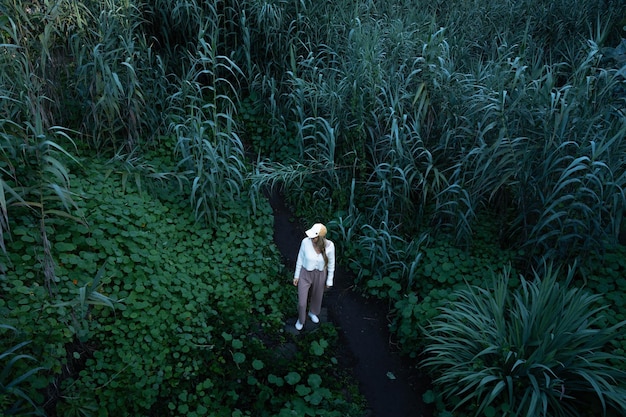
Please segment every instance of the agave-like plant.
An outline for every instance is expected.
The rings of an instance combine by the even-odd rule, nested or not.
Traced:
[[[570,417],[594,415],[623,415],[626,411],[626,372],[614,367],[611,361],[624,362],[625,358],[609,353],[607,344],[618,336],[626,322],[622,322],[610,327],[603,327],[601,297],[572,285],[574,267],[570,269],[565,283],[559,282],[559,270],[545,264],[544,273],[535,272],[531,282],[522,278],[520,287],[512,292],[509,283],[509,271],[505,270],[501,276],[494,275],[493,289],[487,289],[474,286],[457,291],[455,301],[444,308],[424,330],[428,345],[425,349],[422,365],[433,374],[435,385],[457,410],[471,410],[470,414],[530,417],[545,416]]]

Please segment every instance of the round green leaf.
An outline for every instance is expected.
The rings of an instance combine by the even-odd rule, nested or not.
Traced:
[[[305,396],[311,393],[311,388],[301,384],[298,384],[296,388],[296,392],[301,396]]]
[[[310,374],[308,378],[308,384],[313,388],[318,388],[321,386],[322,380],[321,376],[317,374]]]
[[[282,387],[284,384],[284,379],[273,374],[269,374],[268,377],[268,382],[277,385],[278,387]]]
[[[298,383],[301,379],[301,377],[299,373],[295,372],[291,371],[293,372],[289,372],[285,377],[285,381],[290,385],[294,385]]]

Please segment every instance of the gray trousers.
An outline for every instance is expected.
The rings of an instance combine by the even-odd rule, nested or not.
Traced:
[[[298,318],[301,324],[305,323],[307,315],[306,313],[309,294],[309,291],[311,293],[310,312],[316,315],[320,314],[326,279],[327,274],[327,270],[321,271],[317,270],[309,271],[303,268],[301,269],[298,284]]]

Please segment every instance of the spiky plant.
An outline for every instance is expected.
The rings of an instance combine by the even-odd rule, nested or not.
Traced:
[[[623,415],[626,410],[625,372],[613,366],[610,360],[625,361],[607,351],[607,344],[623,331],[624,321],[608,328],[602,325],[601,297],[571,285],[573,268],[564,283],[560,281],[559,270],[549,266],[541,273],[535,272],[532,280],[521,279],[522,286],[511,292],[508,270],[500,276],[494,276],[492,289],[473,286],[456,292],[454,301],[442,308],[440,312],[424,330],[427,342],[422,366],[433,374],[435,385],[456,410],[469,410],[470,415],[492,415],[530,417],[546,416],[573,417],[592,415]]]
[[[43,368],[31,365],[36,359],[29,355],[21,353],[21,349],[32,342],[28,340],[20,342],[16,336],[19,332],[14,327],[0,322],[0,332],[5,340],[15,340],[13,345],[0,353],[0,363],[2,367],[0,370],[0,406],[4,416],[44,415],[44,413],[31,397],[30,387],[26,388],[30,378],[37,373],[43,370]]]

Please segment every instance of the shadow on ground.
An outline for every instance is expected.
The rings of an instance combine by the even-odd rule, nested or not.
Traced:
[[[355,379],[359,382],[360,390],[368,402],[369,417],[429,417],[433,415],[431,408],[422,402],[422,393],[430,387],[428,377],[411,370],[403,361],[399,354],[393,350],[387,325],[387,310],[386,306],[363,297],[353,290],[354,275],[339,266],[335,273],[335,286],[325,294],[323,306],[327,311],[328,319],[337,326],[342,340],[349,352],[342,365],[352,368]],[[286,206],[281,195],[275,193],[269,197],[274,216],[274,240],[282,255],[284,263],[289,270],[293,271],[300,242],[304,236],[304,228],[291,220],[293,216]],[[294,314],[287,324],[288,329],[292,328],[296,318],[296,307],[294,304]],[[341,264],[340,253],[336,263]]]

